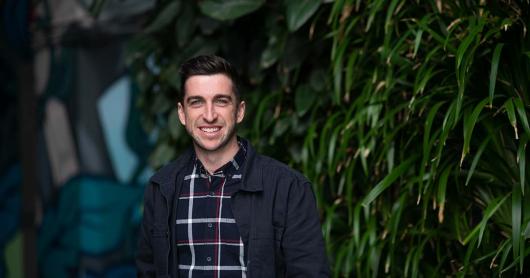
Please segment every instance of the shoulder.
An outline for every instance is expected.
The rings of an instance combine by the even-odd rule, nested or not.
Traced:
[[[158,170],[151,176],[150,181],[152,183],[161,184],[165,184],[170,183],[175,180],[176,177],[181,170],[188,165],[192,157],[192,153],[191,149],[186,149],[177,159],[169,163]]]
[[[284,163],[277,160],[271,157],[265,155],[257,154],[255,160],[254,167],[257,167],[261,169],[263,173],[265,178],[269,177],[269,178],[273,177],[295,181],[299,184],[304,184],[309,183],[308,179],[304,175],[298,171],[290,167]]]

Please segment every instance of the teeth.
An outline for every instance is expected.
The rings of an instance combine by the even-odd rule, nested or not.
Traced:
[[[214,127],[212,128],[201,128],[202,131],[209,133],[218,131],[219,129],[218,127]]]

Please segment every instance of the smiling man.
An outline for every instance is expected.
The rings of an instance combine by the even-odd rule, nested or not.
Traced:
[[[140,233],[137,263],[138,277],[329,277],[329,270],[314,195],[310,184],[304,176],[272,158],[257,154],[248,141],[236,136],[236,126],[244,120],[246,106],[240,95],[235,68],[223,58],[211,55],[192,58],[181,66],[181,94],[178,101],[179,120],[193,139],[193,146],[173,162],[161,169],[151,179],[144,196],[144,217]]]

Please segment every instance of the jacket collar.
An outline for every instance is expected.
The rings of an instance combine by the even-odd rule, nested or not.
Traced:
[[[175,193],[175,184],[180,173],[189,163],[193,163],[193,148],[190,147],[183,152],[176,160],[165,166],[151,177],[150,182],[152,182],[160,185],[160,189],[163,195],[170,196]],[[263,190],[262,175],[263,169],[259,162],[261,158],[249,142],[245,138],[240,138],[240,140],[245,141],[247,148],[247,155],[245,162],[243,177],[240,190],[254,192]]]
[[[190,147],[185,150],[177,159],[167,165],[163,167],[159,170],[150,178],[150,182],[158,184],[163,195],[167,197],[173,195],[175,192],[175,184],[178,176],[185,166],[192,162],[193,153],[193,149]]]
[[[245,141],[247,148],[247,156],[245,162],[242,184],[241,185],[241,190],[254,192],[263,190],[263,184],[262,180],[263,168],[260,162],[261,156],[257,154],[255,150],[248,140],[240,137],[240,140]]]

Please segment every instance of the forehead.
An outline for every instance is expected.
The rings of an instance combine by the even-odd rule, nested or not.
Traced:
[[[191,76],[186,80],[184,88],[185,92],[184,98],[195,97],[212,97],[218,95],[226,95],[235,96],[233,89],[232,82],[230,78],[224,74],[215,74],[211,75],[195,75]]]

